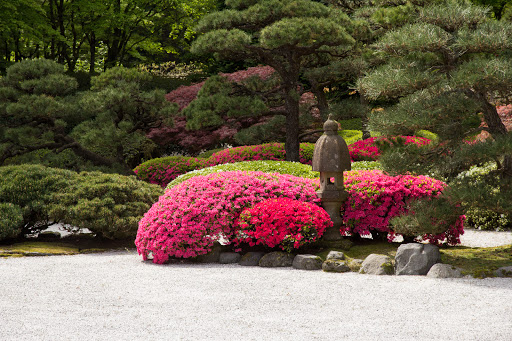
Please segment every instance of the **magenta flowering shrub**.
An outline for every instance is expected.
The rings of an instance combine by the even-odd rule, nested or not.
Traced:
[[[134,169],[134,172],[139,179],[150,183],[159,185],[165,188],[167,184],[180,175],[194,170],[207,167],[207,160],[199,158],[176,156],[166,157],[152,159],[141,164]]]
[[[154,263],[164,263],[170,257],[188,258],[208,253],[211,249],[214,242],[222,238],[231,241],[235,233],[234,223],[244,209],[251,207],[255,204],[270,198],[284,197],[306,202],[315,203],[319,202],[315,192],[317,186],[313,180],[274,173],[233,171],[210,174],[206,176],[196,176],[166,191],[144,216],[139,223],[138,233],[135,242],[138,252],[146,259],[151,255]]]
[[[425,176],[413,176],[409,175],[389,176],[378,170],[358,171],[346,172],[344,181],[346,188],[350,195],[343,208],[343,217],[344,225],[341,229],[341,234],[352,234],[367,235],[374,231],[388,233],[388,239],[392,240],[395,235],[389,225],[390,218],[400,215],[406,212],[407,203],[411,200],[429,197],[433,198],[440,194],[446,185],[444,182]],[[453,245],[460,243],[459,237],[463,232],[463,223],[464,219],[462,215],[457,223],[446,232],[439,235],[426,235],[421,239],[437,244],[441,243],[446,239],[446,244]]]
[[[238,162],[243,161],[273,160],[276,161],[284,161],[286,155],[284,145],[283,143],[267,143],[267,144],[244,146],[226,149],[215,153],[208,159],[208,164],[212,166],[221,164]],[[311,165],[314,147],[314,144],[308,143],[301,143],[300,146],[299,155],[301,163]]]
[[[375,142],[378,141],[384,141],[392,145],[393,144],[392,139],[385,138],[381,137],[371,137],[371,138],[363,140],[358,141],[348,146],[350,154],[352,161],[376,161],[380,155],[379,149]],[[405,145],[413,143],[419,146],[425,145],[430,143],[430,140],[426,138],[414,136],[401,136],[399,137],[405,139]]]
[[[278,246],[283,250],[291,252],[293,248],[297,249],[304,245],[315,241],[322,236],[326,228],[331,227],[333,224],[327,212],[322,208],[315,204],[286,198],[277,198],[268,200],[258,203],[250,208],[245,209],[240,215],[236,222],[237,236],[234,240],[235,246],[244,243],[249,244],[249,246],[262,245],[273,248]]]

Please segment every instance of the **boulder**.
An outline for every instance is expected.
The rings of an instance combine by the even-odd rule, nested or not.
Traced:
[[[339,259],[328,259],[322,263],[322,270],[326,272],[331,272],[342,273],[351,271],[350,267],[348,266],[347,261]]]
[[[512,277],[512,266],[508,266],[506,267],[502,267],[495,271],[496,276],[499,277]]]
[[[393,275],[394,271],[392,260],[389,256],[383,255],[373,254],[369,254],[363,262],[359,273],[365,274],[378,275]]]
[[[409,243],[400,245],[395,256],[395,269],[396,275],[426,275],[433,265],[440,262],[440,252],[438,247],[430,244]]]
[[[198,256],[194,259],[197,261],[201,263],[218,263],[222,249],[222,246],[217,242],[215,242],[213,246],[211,251],[207,254]]]
[[[259,266],[264,267],[291,267],[294,259],[294,255],[284,252],[276,251],[265,254],[259,261]]]
[[[249,252],[242,256],[239,262],[239,265],[244,266],[258,266],[260,259],[266,254],[263,252]]]
[[[335,251],[330,251],[326,258],[326,260],[335,259],[340,260],[344,260],[345,258],[345,257],[343,252]]]
[[[448,264],[436,263],[430,269],[427,274],[427,277],[438,278],[461,278],[462,276],[461,270],[453,266]]]
[[[307,255],[297,255],[293,260],[292,266],[296,269],[307,270],[318,270],[322,269],[322,259],[319,257],[315,255],[311,255],[305,254]]]
[[[362,259],[353,259],[348,262],[348,265],[351,271],[356,272],[357,272],[361,269],[363,261]]]
[[[239,253],[231,252],[222,252],[220,255],[219,259],[219,263],[224,264],[231,264],[240,262],[241,256]]]

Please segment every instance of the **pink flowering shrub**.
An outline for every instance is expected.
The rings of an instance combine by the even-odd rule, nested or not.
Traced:
[[[316,188],[313,180],[274,173],[233,171],[210,174],[206,176],[196,176],[166,191],[144,216],[139,223],[139,227],[135,243],[139,252],[145,260],[151,254],[155,263],[163,263],[170,257],[188,258],[208,253],[211,249],[214,242],[222,237],[232,241],[235,231],[234,223],[244,209],[251,207],[255,204],[270,198],[284,197],[305,202],[316,203],[320,202],[315,193]]]
[[[304,202],[287,198],[268,199],[268,200],[258,203],[250,208],[245,209],[241,214],[236,222],[237,236],[234,240],[235,245],[246,243],[250,246],[261,245],[273,248],[277,246],[286,251],[291,252],[293,248],[297,249],[304,245],[315,241],[322,236],[326,228],[331,227],[332,223],[328,214],[325,210],[317,205],[308,202]]]
[[[208,159],[208,164],[212,166],[221,164],[238,162],[243,161],[273,160],[278,161],[284,161],[286,156],[284,145],[283,143],[267,143],[267,144],[244,146],[226,149],[215,153]],[[314,147],[314,144],[308,143],[301,143],[299,152],[300,162],[302,163],[311,165]]]
[[[387,138],[377,137],[371,137],[371,138],[363,140],[358,141],[348,146],[352,161],[376,161],[380,155],[379,149],[377,146],[376,141],[385,141],[391,145],[394,143]],[[413,143],[419,146],[425,145],[430,143],[430,140],[426,138],[414,136],[401,136],[401,138],[405,139],[405,145]]]
[[[207,159],[177,156],[169,156],[171,157],[155,158],[141,164],[134,169],[136,176],[141,180],[164,187],[178,176],[187,172],[206,167]]]
[[[354,171],[345,173],[344,183],[350,195],[343,208],[343,220],[345,225],[341,230],[342,234],[352,234],[367,235],[374,231],[388,233],[388,238],[392,241],[394,234],[389,225],[390,218],[401,215],[406,212],[407,205],[411,200],[429,197],[433,198],[440,194],[446,185],[444,182],[425,176],[413,176],[409,175],[389,176],[384,174],[379,169],[370,171]],[[460,243],[459,237],[463,232],[463,215],[458,222],[446,232],[440,235],[426,235],[423,239],[439,244],[446,238],[446,242],[451,245]]]

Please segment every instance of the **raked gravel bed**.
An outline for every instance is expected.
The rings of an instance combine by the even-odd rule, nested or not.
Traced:
[[[375,276],[350,273],[342,274],[279,268],[244,267],[236,265],[202,264],[182,264],[154,265],[144,261],[133,251],[70,256],[34,257],[0,259],[0,340],[245,340],[403,340],[512,341],[512,278],[472,279],[437,279],[418,276]],[[493,246],[512,243],[512,233],[468,231],[463,241],[467,246]]]

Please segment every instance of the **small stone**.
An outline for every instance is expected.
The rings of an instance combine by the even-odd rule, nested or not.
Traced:
[[[331,272],[342,273],[351,271],[351,270],[346,261],[338,259],[328,259],[322,263],[322,270],[326,272]]]
[[[461,270],[453,266],[448,264],[437,263],[432,266],[427,274],[427,277],[438,278],[461,278],[462,276]]]
[[[241,256],[239,253],[232,252],[222,252],[221,254],[220,252],[219,263],[224,264],[231,264],[240,262]]]
[[[440,262],[440,252],[438,247],[430,244],[409,243],[400,245],[395,256],[395,267],[396,275],[426,275],[433,265]]]
[[[506,267],[502,267],[495,271],[496,276],[499,277],[512,277],[512,266],[508,266]]]
[[[244,266],[258,266],[259,264],[260,259],[264,256],[265,252],[249,252],[242,256],[239,262],[239,265]]]
[[[307,270],[318,270],[322,269],[322,259],[319,257],[315,255],[297,255],[293,260],[292,266],[296,269]]]
[[[343,260],[345,259],[345,256],[343,252],[335,251],[330,251],[328,255],[327,256],[326,260],[334,259]]]
[[[266,254],[261,258],[259,262],[259,266],[264,267],[291,267],[295,256],[289,253],[276,251],[277,252],[271,252]]]
[[[363,262],[361,268],[359,272],[363,274],[380,275],[393,275],[394,269],[391,258],[389,256],[383,255],[373,254],[369,254]]]

